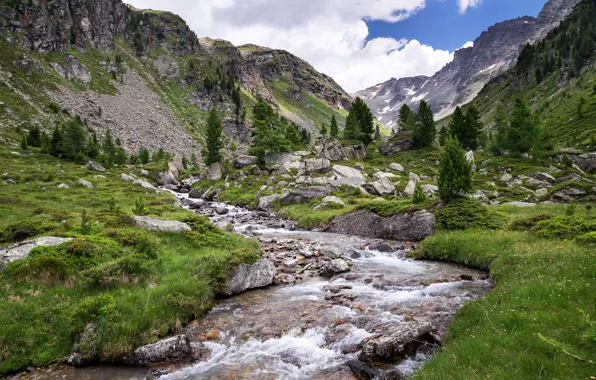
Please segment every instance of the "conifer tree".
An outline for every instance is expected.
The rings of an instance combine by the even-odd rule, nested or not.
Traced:
[[[102,151],[104,155],[112,157],[114,156],[116,148],[116,146],[112,137],[110,129],[107,129],[102,142]]]
[[[373,136],[375,131],[374,122],[374,118],[370,109],[363,100],[358,96],[354,102],[353,101],[351,112],[355,113],[358,120],[359,133],[357,138],[361,141],[366,145],[370,145],[373,141]]]
[[[27,136],[23,135],[22,137],[21,144],[21,149],[24,150],[28,150],[28,147]]]
[[[416,147],[421,148],[431,148],[434,142],[436,135],[436,130],[433,112],[425,100],[420,102],[419,110],[416,119],[413,136]]]
[[[58,156],[61,154],[62,136],[62,132],[58,126],[56,125],[52,134],[52,136],[50,142],[50,154],[55,155],[53,156]]]
[[[415,189],[413,194],[412,203],[416,204],[420,204],[425,202],[427,198],[427,196],[424,192],[420,184],[416,183]]]
[[[466,113],[464,127],[464,132],[462,136],[463,139],[462,144],[465,149],[474,150],[478,149],[480,143],[479,142],[482,132],[483,126],[481,120],[480,115],[476,107],[470,106]]]
[[[466,121],[464,113],[460,107],[456,107],[456,108],[449,123],[449,131],[451,135],[456,138],[461,142],[464,140],[465,129],[465,125]]]
[[[27,137],[27,141],[29,146],[37,147],[41,147],[41,132],[39,128],[39,127],[34,126],[29,129],[29,131]]]
[[[358,119],[355,112],[350,111],[346,120],[346,124],[345,124],[343,133],[344,135],[344,139],[349,140],[357,140],[359,133],[359,128]]]
[[[326,137],[328,132],[325,123],[323,123],[321,127],[321,128],[320,132],[323,137]]]
[[[85,152],[87,145],[85,132],[82,126],[82,122],[78,118],[73,120],[69,121],[66,125],[61,146],[61,152],[68,158],[75,158],[81,154]]]
[[[184,169],[185,170],[187,170],[189,166],[189,163],[185,155],[183,155],[181,162]]]
[[[335,114],[333,114],[332,117],[330,125],[330,134],[333,138],[337,138],[339,133],[338,128],[337,120],[336,119]]]
[[[144,147],[141,147],[139,151],[139,159],[140,163],[144,165],[148,163],[150,160],[150,153],[148,149]]]
[[[375,128],[375,141],[380,141],[381,139],[380,127],[377,125]]]
[[[447,138],[449,135],[449,133],[447,127],[443,126],[442,126],[439,132],[439,142],[440,146],[444,146]]]
[[[196,169],[198,166],[198,161],[195,153],[193,152],[191,156],[190,164],[192,169]]]
[[[440,197],[443,201],[448,202],[459,196],[462,192],[468,192],[472,190],[472,165],[465,156],[465,151],[455,138],[447,137],[445,145],[441,153],[439,163],[439,171],[438,184]]]
[[[117,148],[114,154],[114,156],[112,160],[113,164],[120,166],[124,165],[125,164],[127,160],[127,156],[123,148]]]
[[[221,149],[223,147],[222,136],[223,130],[220,118],[216,109],[212,107],[209,112],[207,123],[206,149],[205,164],[209,166],[222,160]]]
[[[414,122],[415,122],[415,114],[406,103],[400,108],[399,112],[399,116],[398,123],[404,130],[412,130]]]
[[[525,153],[530,151],[534,143],[536,135],[536,126],[531,114],[530,109],[524,101],[518,99],[515,104],[515,108],[512,114],[506,133],[505,143],[509,151],[516,153]]]

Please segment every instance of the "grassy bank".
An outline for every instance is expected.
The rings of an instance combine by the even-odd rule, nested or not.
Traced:
[[[189,320],[201,315],[211,307],[215,287],[219,286],[229,270],[237,263],[254,261],[261,252],[256,242],[220,232],[205,219],[174,206],[174,199],[171,195],[144,189],[119,179],[121,173],[140,175],[140,168],[111,169],[104,173],[92,172],[81,166],[43,154],[34,149],[27,153],[16,147],[0,147],[0,165],[3,175],[0,185],[0,245],[40,236],[69,237],[75,239],[57,247],[33,249],[28,259],[12,262],[0,276],[0,374],[18,370],[29,365],[40,366],[64,360],[78,335],[93,325],[93,332],[80,349],[84,355],[110,361],[141,345],[154,342],[168,334],[178,332]],[[180,220],[189,224],[194,231],[183,234],[152,233],[133,227],[133,210],[139,213],[139,203],[143,205],[143,214],[159,218]],[[90,181],[95,187],[91,189],[76,184],[80,178]],[[58,189],[59,184],[67,184],[70,188]]]
[[[428,362],[412,379],[589,379],[596,374],[596,358],[596,302],[594,295],[596,284],[595,245],[585,245],[586,241],[572,242],[569,237],[548,239],[543,236],[563,236],[577,226],[594,223],[580,213],[585,212],[581,206],[574,217],[558,216],[565,213],[565,206],[551,205],[528,209],[500,207],[500,211],[513,223],[497,230],[475,229],[439,232],[423,242],[419,253],[420,257],[456,263],[490,271],[496,288],[484,298],[464,306],[457,314],[451,325],[442,351]],[[541,222],[536,221],[544,218],[554,218]]]

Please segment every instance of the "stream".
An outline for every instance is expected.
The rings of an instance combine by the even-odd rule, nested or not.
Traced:
[[[463,304],[486,294],[493,287],[486,273],[444,263],[407,259],[406,254],[415,246],[409,243],[385,241],[313,231],[300,230],[293,224],[269,213],[253,211],[220,203],[188,198],[187,194],[173,193],[181,206],[208,217],[218,226],[260,241],[266,257],[275,263],[278,274],[275,278],[276,286],[253,290],[219,301],[205,317],[190,324],[184,331],[190,340],[201,346],[202,360],[190,366],[153,370],[150,374],[165,380],[194,379],[198,380],[255,379],[263,380],[350,379],[366,378],[399,379],[412,373],[424,363],[436,350],[454,314]],[[380,364],[376,359],[373,366],[358,361],[365,340],[396,334],[430,324],[433,330],[432,339],[425,340],[415,351],[396,362]],[[126,368],[100,366],[86,369],[63,368],[54,370],[55,377],[38,378],[86,379],[142,379],[148,372]],[[340,257],[350,265],[349,271],[322,278],[319,272],[329,257]]]

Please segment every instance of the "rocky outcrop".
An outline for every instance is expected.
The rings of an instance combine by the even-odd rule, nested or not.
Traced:
[[[357,145],[343,146],[338,140],[329,140],[331,141],[326,141],[321,145],[316,147],[317,154],[321,157],[333,161],[341,161],[362,160],[366,160],[366,148],[363,144]]]
[[[136,349],[134,353],[124,358],[123,362],[128,365],[147,366],[163,363],[171,364],[189,361],[195,359],[189,338],[185,335],[177,335],[159,341],[153,344],[143,346]]]
[[[180,233],[184,232],[191,231],[191,228],[185,223],[173,220],[163,220],[145,216],[135,216],[134,218],[136,226],[150,231],[163,232],[169,232]]]
[[[365,190],[372,194],[381,196],[394,194],[396,190],[395,186],[387,177],[383,177],[378,180],[367,184],[363,186]]]
[[[253,264],[240,264],[232,276],[231,276],[222,289],[218,289],[217,292],[220,296],[229,296],[241,293],[247,290],[264,287],[272,284],[276,273],[275,265],[270,260],[262,259]]]
[[[434,336],[434,329],[430,323],[422,322],[411,322],[407,324],[402,324],[396,327],[392,327],[389,331],[385,332],[381,335],[377,335],[366,339],[363,343],[359,359],[364,362],[384,362],[393,363],[404,358],[415,355],[419,347],[426,343],[439,343]]]
[[[333,186],[338,187],[346,185],[352,188],[356,188],[365,184],[366,180],[362,172],[357,169],[345,166],[338,165],[334,165],[332,169],[332,174],[334,177]]]
[[[382,217],[368,210],[359,210],[354,212],[339,216],[334,220],[328,230],[330,232],[374,238],[388,239],[402,241],[420,241],[429,236],[434,232],[436,220],[434,215],[425,210],[398,214],[387,218]]]
[[[324,158],[311,158],[304,161],[300,166],[298,172],[299,175],[322,174],[328,173],[331,168],[331,164],[329,160]]]
[[[320,197],[324,197],[329,196],[331,192],[328,188],[324,187],[318,187],[314,186],[305,188],[294,190],[280,197],[280,203],[284,205],[293,204],[308,203],[314,199]]]
[[[414,141],[411,137],[408,132],[399,132],[391,138],[385,143],[380,145],[379,150],[382,154],[388,156],[392,156],[400,152],[409,150],[414,147]]]
[[[251,166],[256,164],[258,160],[258,158],[254,156],[250,156],[242,155],[241,156],[237,156],[234,160],[234,166],[236,169],[240,169],[245,167],[247,166]]]
[[[105,172],[106,170],[103,166],[98,163],[93,161],[89,161],[86,165],[87,169],[94,171],[101,172]]]
[[[42,237],[25,241],[6,246],[0,247],[0,269],[4,270],[6,265],[11,262],[17,260],[27,258],[29,254],[34,248],[42,246],[43,247],[55,246],[74,240],[71,238],[49,237]]]

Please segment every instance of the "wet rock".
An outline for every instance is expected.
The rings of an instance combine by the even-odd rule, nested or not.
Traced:
[[[223,207],[219,207],[216,209],[216,213],[219,215],[227,215],[229,212],[228,208],[221,206]]]
[[[419,347],[426,343],[437,343],[437,339],[433,337],[434,333],[434,329],[430,323],[418,322],[412,322],[405,324],[401,324],[388,330],[381,335],[374,336],[366,339],[363,343],[362,350],[359,356],[360,360],[367,363],[380,361],[392,363],[406,357],[415,355]]]
[[[240,264],[235,272],[227,282],[224,289],[221,289],[216,292],[220,295],[229,296],[241,293],[247,290],[264,287],[272,284],[276,273],[276,268],[272,261],[266,259],[262,259],[253,264]]]
[[[105,172],[106,170],[105,168],[98,163],[93,161],[89,161],[86,165],[87,169],[100,172]]]
[[[81,186],[91,189],[95,187],[92,183],[88,181],[83,179],[79,179],[78,184]]]
[[[221,339],[222,333],[220,330],[211,330],[206,333],[205,338],[206,339],[210,341],[217,341]]]
[[[163,220],[145,216],[134,216],[136,226],[150,231],[165,232],[172,232],[179,233],[189,231],[192,229],[185,223],[173,220]]]
[[[363,380],[370,380],[377,379],[379,375],[379,371],[375,368],[359,360],[349,360],[345,364],[354,374],[358,379]]]
[[[359,210],[354,212],[336,217],[330,227],[328,231],[343,234],[351,234],[365,237],[396,240],[403,241],[419,241],[431,235],[434,231],[436,220],[434,215],[425,210],[414,212],[408,212],[384,218],[367,210]]]
[[[392,182],[388,178],[384,177],[374,182],[372,182],[363,186],[365,190],[372,194],[381,196],[385,195],[389,195],[395,193],[396,189]]]
[[[13,261],[26,258],[33,248],[41,246],[46,247],[59,245],[74,240],[70,238],[50,237],[42,237],[13,244],[1,247],[0,248],[0,259],[1,269],[4,270],[6,265],[7,264]]]
[[[361,171],[350,167],[339,165],[334,165],[332,169],[332,173],[334,177],[333,185],[336,187],[340,187],[346,185],[353,188],[364,185],[366,182],[365,178]]]
[[[345,260],[341,259],[334,259],[325,264],[322,270],[321,275],[325,277],[331,277],[337,274],[348,272],[350,270],[349,266]]]
[[[193,350],[189,338],[185,335],[178,335],[173,337],[167,338],[154,343],[137,348],[132,355],[124,358],[124,363],[130,365],[135,365],[146,366],[161,363],[176,363],[193,360]]]
[[[82,344],[87,340],[94,331],[94,324],[88,324],[85,329],[85,331],[81,334],[79,336],[73,345],[67,359],[68,364],[76,367],[80,367],[88,365],[92,362],[94,358],[88,356],[81,353],[79,349]]]
[[[234,161],[234,166],[236,169],[240,169],[249,166],[257,164],[258,158],[254,156],[250,156],[242,155],[237,157],[236,157]]]

